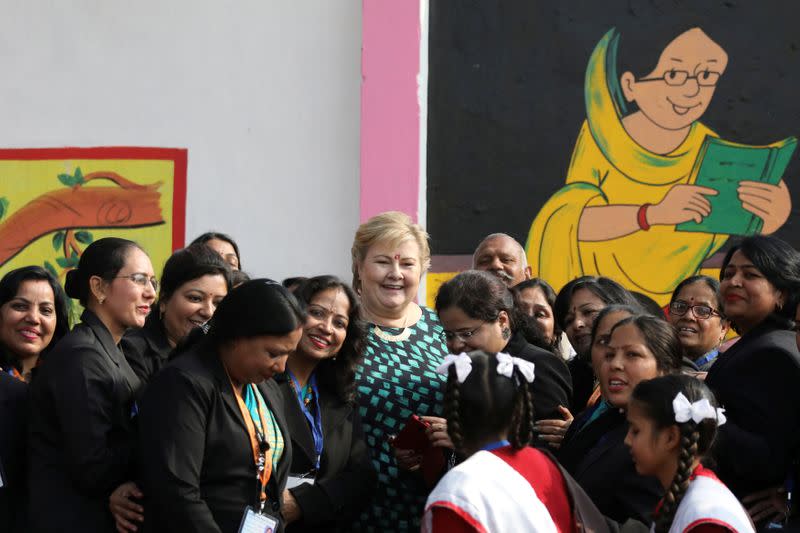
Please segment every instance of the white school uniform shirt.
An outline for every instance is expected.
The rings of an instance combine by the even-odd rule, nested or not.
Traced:
[[[709,524],[720,525],[738,533],[755,533],[755,529],[749,516],[736,497],[716,476],[713,472],[699,465],[695,470],[686,492],[675,514],[669,533],[684,533],[702,524]],[[651,532],[655,530],[653,525]]]
[[[547,509],[536,493],[530,482],[506,461],[489,451],[479,451],[447,473],[439,482],[427,500],[422,525],[422,533],[429,533],[432,529],[432,506],[446,507],[456,513],[478,530],[489,533],[502,532],[557,533],[557,528]]]

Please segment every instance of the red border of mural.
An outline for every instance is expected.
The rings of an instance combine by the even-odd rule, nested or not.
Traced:
[[[62,148],[36,148],[0,149],[0,160],[23,160],[74,159],[92,159],[99,160],[118,159],[141,160],[172,160],[174,164],[172,239],[172,251],[183,248],[185,239],[186,211],[186,182],[187,172],[188,150],[179,148],[123,147],[64,147]]]

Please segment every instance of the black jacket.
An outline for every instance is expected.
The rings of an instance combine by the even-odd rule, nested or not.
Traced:
[[[303,511],[303,518],[287,528],[287,532],[337,531],[337,524],[349,524],[368,502],[377,480],[365,442],[357,407],[342,402],[331,392],[321,386],[319,400],[323,430],[323,448],[319,471],[313,485],[304,484],[290,490]],[[314,442],[311,430],[300,406],[289,376],[285,374],[276,378],[283,396],[285,408],[284,412],[291,437],[293,450],[291,475],[300,475],[310,472],[315,466]]]
[[[131,367],[145,386],[150,380],[168,361],[172,348],[167,339],[159,313],[154,311],[148,317],[143,328],[127,331],[120,344],[122,350]]]
[[[618,409],[610,408],[585,428],[579,430],[591,415],[593,409],[588,410],[574,420],[557,454],[559,460],[564,467],[578,482],[604,515],[621,524],[631,519],[648,524],[652,522],[652,514],[664,492],[657,478],[641,476],[637,473],[628,448],[624,443],[628,428],[625,416]]]
[[[26,441],[26,424],[28,408],[28,385],[4,372],[0,372],[0,475],[3,483],[0,489],[0,530],[12,533],[27,531],[24,522],[27,498],[25,478],[25,472],[27,450]]]
[[[31,407],[29,425],[29,503],[31,531],[81,531],[92,532],[115,531],[114,523],[108,508],[108,496],[120,484],[132,478],[135,438],[134,417],[136,410],[134,399],[140,384],[108,330],[94,313],[87,310],[82,315],[82,322],[60,341],[38,370],[37,375],[31,386]]]
[[[246,507],[258,508],[260,488],[248,432],[229,379],[216,352],[206,339],[164,367],[150,382],[142,400],[140,414],[140,444],[145,514],[144,530],[152,532],[211,533],[216,532],[235,533],[238,529]],[[285,442],[284,452],[277,468],[273,470],[267,487],[268,499],[265,511],[276,516],[280,510],[280,496],[285,486],[292,458],[292,445],[283,414],[283,401],[277,384],[270,379],[257,386],[277,422]]]
[[[570,399],[572,414],[577,414],[582,412],[586,409],[588,401],[593,393],[595,385],[595,375],[591,363],[582,358],[580,355],[576,355],[566,363],[572,379],[573,389],[573,393]]]
[[[782,329],[772,321],[766,321],[745,335],[724,353],[720,354],[707,375],[706,382],[726,411],[727,423],[720,427],[713,454],[718,463],[715,472],[739,498],[755,491],[782,484],[790,468],[791,457],[797,453],[800,436],[800,360],[794,331]]]
[[[532,387],[535,417],[537,420],[548,419],[561,419],[562,416],[557,409],[559,405],[569,408],[572,391],[572,382],[569,371],[564,361],[559,358],[552,353],[529,344],[519,332],[514,334],[503,351],[511,355],[535,363],[535,377]]]

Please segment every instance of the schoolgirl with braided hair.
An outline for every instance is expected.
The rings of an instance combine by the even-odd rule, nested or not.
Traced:
[[[625,442],[629,448],[639,474],[657,477],[665,490],[665,496],[656,508],[653,527],[654,533],[676,533],[755,532],[754,527],[745,510],[734,495],[713,473],[700,463],[712,446],[719,426],[725,423],[724,410],[718,407],[715,397],[704,383],[693,377],[675,374],[640,382],[633,391],[627,412],[629,427]]]
[[[534,363],[502,353],[495,354],[482,351],[473,351],[468,354],[448,355],[438,371],[447,375],[444,410],[448,425],[448,432],[457,452],[465,460],[443,477],[429,496],[423,520],[423,531],[434,532],[519,531],[574,531],[575,520],[565,479],[554,458],[528,445],[533,437],[534,411],[530,384],[535,379]]]

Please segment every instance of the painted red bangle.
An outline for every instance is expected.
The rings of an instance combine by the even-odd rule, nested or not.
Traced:
[[[646,214],[648,208],[652,205],[649,203],[644,203],[639,209],[637,215],[637,219],[640,229],[644,231],[648,231],[651,227],[647,220]]]

